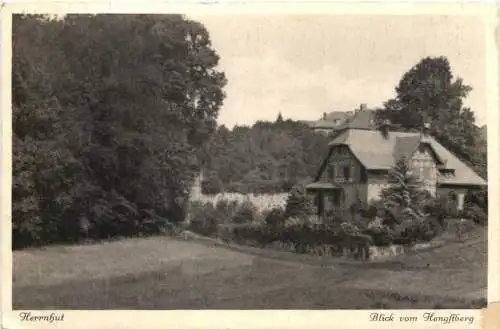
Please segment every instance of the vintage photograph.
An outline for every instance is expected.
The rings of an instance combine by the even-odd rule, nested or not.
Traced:
[[[488,194],[485,24],[479,16],[468,15],[212,14],[15,14],[12,18],[12,304],[13,310],[98,309],[161,310],[200,309],[225,310],[300,310],[479,309],[487,305]]]

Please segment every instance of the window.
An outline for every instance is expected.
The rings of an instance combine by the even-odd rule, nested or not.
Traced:
[[[425,166],[423,169],[423,178],[426,180],[431,180],[432,178],[432,168],[428,166]]]
[[[343,169],[343,175],[346,180],[349,180],[351,177],[351,168],[348,166],[344,166]]]
[[[448,196],[450,200],[455,202],[456,200],[457,202],[457,196],[455,192],[454,191],[450,191],[448,194]]]
[[[328,179],[332,181],[335,176],[335,166],[330,166],[328,169]]]

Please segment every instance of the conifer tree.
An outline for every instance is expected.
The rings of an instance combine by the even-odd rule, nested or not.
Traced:
[[[307,217],[309,215],[312,208],[312,204],[310,199],[304,186],[300,185],[296,185],[291,191],[289,195],[287,200],[284,214],[285,218],[298,218],[302,219]]]
[[[284,122],[283,117],[281,113],[280,111],[276,120],[276,123],[282,123]]]
[[[418,177],[412,172],[406,157],[402,157],[389,172],[389,176],[388,181],[390,185],[381,191],[381,196],[385,203],[385,208],[391,212],[392,214],[403,213],[413,218],[422,216],[421,204],[424,194],[422,187],[422,183]],[[396,215],[395,217],[400,217]]]

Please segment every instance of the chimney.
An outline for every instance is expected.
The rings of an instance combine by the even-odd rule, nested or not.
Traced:
[[[389,130],[391,125],[391,121],[388,119],[384,119],[380,127],[380,129],[384,138],[388,139],[389,135]]]
[[[367,109],[367,104],[363,103],[361,104],[360,105],[360,109],[359,107],[360,111],[366,111]]]
[[[422,138],[429,138],[430,136],[430,130],[431,126],[429,122],[425,122],[423,126],[423,127],[421,135]]]
[[[325,111],[323,114],[323,120],[326,120],[327,118],[327,114]]]

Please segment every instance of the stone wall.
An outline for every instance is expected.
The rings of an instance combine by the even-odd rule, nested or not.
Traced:
[[[201,184],[202,177],[200,176],[195,181],[190,194],[190,200],[205,203],[211,203],[214,205],[218,202],[224,200],[231,202],[237,201],[235,202],[242,203],[248,201],[254,204],[259,211],[263,211],[272,209],[276,207],[284,208],[288,197],[288,193],[266,194],[253,194],[231,193],[221,193],[213,195],[206,195],[202,193]]]

